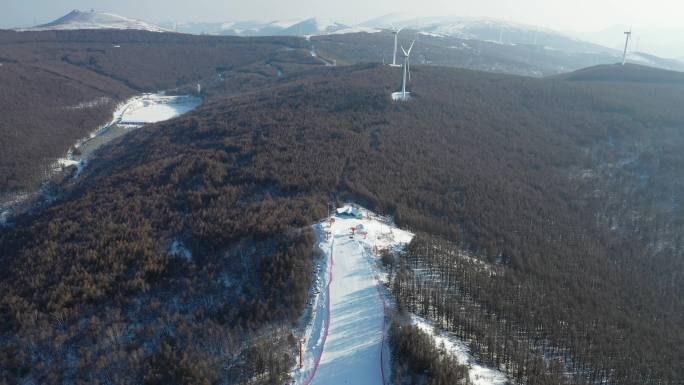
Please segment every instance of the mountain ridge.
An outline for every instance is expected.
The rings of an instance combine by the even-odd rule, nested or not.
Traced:
[[[122,29],[141,30],[153,32],[170,32],[161,27],[143,21],[105,12],[100,12],[93,10],[87,11],[73,10],[64,16],[48,23],[39,25],[29,28],[19,29],[19,31],[39,31],[62,30],[97,29]]]

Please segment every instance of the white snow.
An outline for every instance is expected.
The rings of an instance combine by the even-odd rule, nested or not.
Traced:
[[[292,25],[284,29],[277,34],[283,35],[302,36],[306,36],[330,34],[340,30],[347,29],[349,28],[349,26],[325,19],[315,18],[311,18]]]
[[[317,225],[316,230],[319,237],[319,246],[325,256],[320,268],[319,294],[315,296],[311,321],[305,332],[305,365],[302,370],[296,369],[293,374],[298,384],[335,385],[347,384],[362,385],[366,384],[379,385],[389,380],[389,352],[385,339],[386,326],[384,313],[385,297],[378,279],[378,273],[374,268],[374,261],[380,249],[404,247],[412,239],[413,234],[396,228],[389,221],[361,208],[357,208],[363,219],[357,219],[346,215],[335,217]],[[353,211],[349,205],[342,211]]]
[[[61,158],[57,160],[57,162],[61,167],[78,166],[80,162],[66,158]]]
[[[138,20],[132,19],[109,13],[91,11],[85,12],[74,10],[65,16],[50,23],[19,30],[22,31],[37,31],[60,30],[97,29],[127,29],[142,30],[154,32],[166,32],[167,30],[157,26]]]
[[[436,33],[422,31],[418,33],[419,35],[426,36],[430,37],[441,38],[445,37],[445,35]],[[452,48],[454,47],[449,47]]]
[[[132,125],[161,122],[184,114],[194,109],[201,104],[201,98],[190,96],[166,96],[162,94],[143,94],[142,96],[138,96],[131,99],[127,102],[122,111],[119,118],[118,123]]]
[[[500,371],[480,365],[472,357],[466,343],[457,337],[448,333],[436,331],[430,322],[418,316],[412,314],[411,317],[413,325],[432,337],[438,347],[443,345],[447,352],[453,355],[459,363],[468,365],[471,384],[476,385],[504,385],[508,383],[508,378]]]
[[[410,92],[406,92],[405,94],[402,92],[395,92],[391,94],[391,96],[393,101],[406,101],[410,100],[411,96],[410,97]]]
[[[93,100],[86,102],[82,102],[73,106],[69,106],[65,108],[68,110],[79,110],[97,107],[108,103],[112,100],[108,97],[100,97]]]
[[[656,63],[652,60],[637,52],[632,52],[627,54],[627,60],[631,62],[642,64],[651,65],[655,65]]]
[[[30,194],[25,192],[15,194],[11,199],[10,199],[0,203],[0,227],[11,226],[10,220],[13,214],[15,207],[20,205],[27,201],[30,198]]]
[[[169,253],[174,256],[181,258],[187,261],[191,261],[193,257],[191,251],[184,245],[182,241],[174,240],[169,249]]]
[[[342,34],[363,33],[370,33],[368,34],[378,33],[382,31],[380,29],[367,27],[356,26],[354,27],[350,27],[337,30],[330,33],[331,34],[335,35],[336,34]]]
[[[273,21],[265,25],[267,26],[271,26],[275,27],[284,28],[282,29],[288,28],[296,24],[301,22],[301,20],[297,19],[294,19],[290,20],[279,20]]]

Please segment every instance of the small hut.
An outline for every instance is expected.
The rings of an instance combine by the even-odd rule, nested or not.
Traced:
[[[361,210],[356,207],[350,206],[348,205],[341,208],[339,208],[338,207],[336,216],[342,218],[349,218],[362,219],[363,217]]]

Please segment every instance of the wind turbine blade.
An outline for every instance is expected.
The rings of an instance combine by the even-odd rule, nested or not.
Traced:
[[[405,27],[402,27],[397,30],[397,34],[402,31]]]
[[[410,53],[415,43],[415,39],[411,44],[408,50],[407,55],[410,55]]]
[[[403,46],[401,48],[404,54],[404,56],[409,56],[410,52],[410,49],[409,52],[406,51]]]

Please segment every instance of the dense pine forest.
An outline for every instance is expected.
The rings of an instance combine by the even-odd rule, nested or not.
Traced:
[[[275,81],[278,67],[297,63],[305,65],[313,62],[298,38],[236,38],[162,34],[137,31],[71,31],[24,33],[0,30],[0,178],[0,203],[16,194],[31,191],[51,176],[56,159],[65,155],[70,146],[109,121],[116,105],[136,93],[166,91],[179,93],[194,90],[198,81],[208,87],[220,85],[225,89],[235,93]]]
[[[296,355],[291,330],[305,306],[316,256],[311,223],[325,216],[331,195],[393,216],[398,224],[421,234],[392,264],[392,289],[402,309],[417,312],[468,340],[480,361],[508,368],[516,383],[677,384],[684,373],[676,360],[684,355],[684,269],[681,244],[684,144],[684,87],[643,75],[605,79],[604,74],[576,79],[537,79],[416,65],[411,103],[392,103],[388,94],[397,89],[397,71],[373,63],[329,69],[291,58],[292,50],[275,51],[280,61],[233,64],[247,68],[208,86],[206,104],[187,116],[142,128],[106,146],[77,179],[62,181],[60,197],[47,209],[17,218],[15,227],[0,229],[0,371],[0,382],[73,383],[283,383]],[[398,377],[408,378],[428,369],[434,385],[464,373],[430,345],[423,333],[392,327]],[[67,60],[111,78],[126,77],[127,90],[175,85],[177,74],[158,80],[121,74],[103,64],[117,60],[110,51],[94,53],[94,63],[79,50]],[[272,83],[273,62],[288,69],[286,78]],[[237,94],[239,84],[251,91]]]

